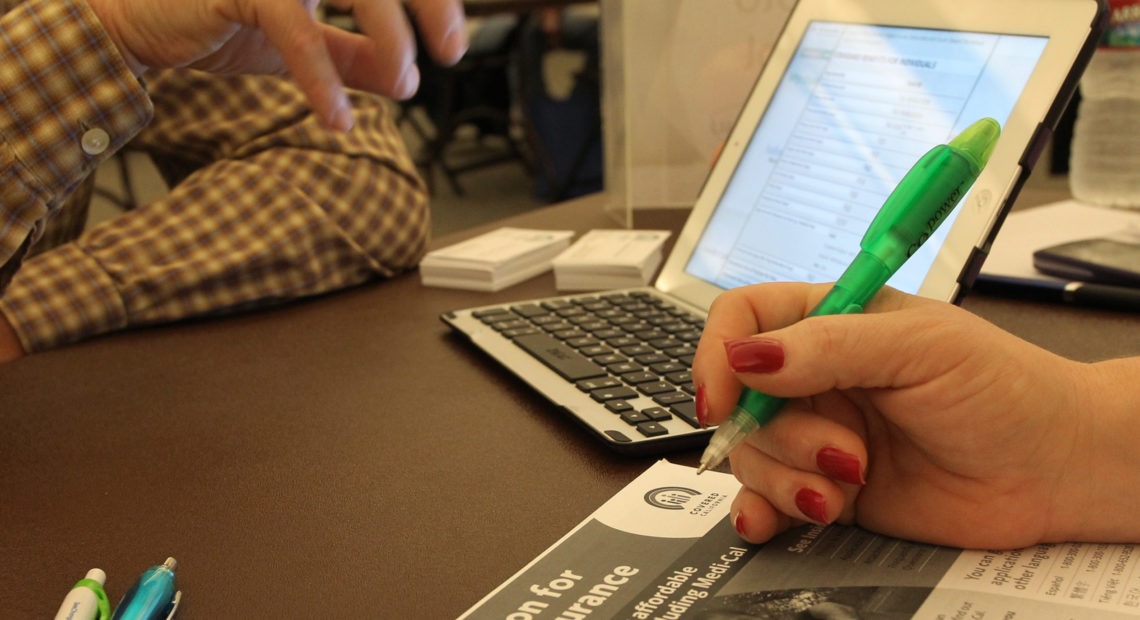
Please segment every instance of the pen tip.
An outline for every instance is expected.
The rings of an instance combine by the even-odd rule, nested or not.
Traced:
[[[697,469],[696,474],[697,475],[699,475],[704,472],[707,468],[707,464],[705,463],[701,463]]]

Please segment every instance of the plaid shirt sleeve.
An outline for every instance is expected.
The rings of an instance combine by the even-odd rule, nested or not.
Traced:
[[[56,216],[64,203],[100,163],[128,141],[147,123],[151,114],[150,102],[137,79],[130,73],[89,7],[81,0],[0,0],[0,197],[0,292],[42,232],[47,218]]]
[[[0,305],[29,353],[125,327],[168,322],[187,317],[231,312],[326,292],[415,267],[426,248],[429,226],[427,194],[382,98],[354,93],[355,127],[347,133],[330,132],[319,127],[300,92],[286,79],[262,76],[220,77],[189,71],[169,71],[149,78],[156,119],[131,145],[148,151],[157,159],[170,158],[199,167],[165,197],[94,228],[74,241],[29,259],[13,280]]]
[[[118,329],[257,307],[353,285],[371,278],[391,276],[416,265],[426,248],[429,226],[427,194],[382,98],[354,93],[355,128],[346,133],[325,131],[309,112],[303,96],[288,80],[265,76],[219,77],[192,71],[168,71],[147,76],[155,118],[131,146],[147,151],[157,160],[169,159],[196,169],[165,197],[89,230],[78,239],[28,259],[0,300],[0,307],[30,353]]]

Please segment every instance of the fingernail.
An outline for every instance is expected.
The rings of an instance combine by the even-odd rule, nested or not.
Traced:
[[[744,338],[735,340],[726,341],[724,344],[729,364],[735,372],[769,373],[780,370],[784,364],[784,351],[781,343],[775,340],[764,338]]]
[[[416,91],[419,85],[420,75],[418,67],[413,61],[406,67],[395,88],[392,96],[397,99],[406,99],[411,97]]]
[[[331,118],[332,128],[345,132],[349,131],[353,127],[354,121],[352,107],[346,96],[338,102]]]
[[[795,500],[795,504],[802,514],[812,521],[821,524],[825,524],[829,523],[826,507],[826,501],[823,495],[809,488],[802,488],[796,493]]]
[[[469,44],[466,28],[462,23],[451,27],[443,39],[442,50],[449,62],[453,64],[463,57],[468,50]]]
[[[856,456],[833,447],[824,447],[817,452],[816,459],[819,470],[827,476],[842,482],[858,485],[865,484],[860,460]]]
[[[704,384],[699,384],[696,389],[695,399],[696,417],[698,422],[702,428],[707,428],[707,416],[708,412],[707,407],[707,398]]]
[[[742,537],[746,536],[745,535],[745,528],[746,522],[745,517],[743,511],[738,512],[733,522],[735,531]]]

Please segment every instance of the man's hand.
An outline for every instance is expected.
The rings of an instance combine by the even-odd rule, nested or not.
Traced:
[[[24,356],[25,352],[18,338],[16,333],[4,315],[0,313],[0,363],[12,361],[20,358]]]
[[[414,36],[400,0],[335,0],[329,3],[340,10],[351,11],[363,34],[349,32],[317,21],[314,16],[319,0],[87,0],[132,70],[140,75],[150,68],[188,67],[223,74],[246,73],[289,74],[308,97],[317,116],[330,128],[347,130],[352,123],[345,85],[396,98],[409,98],[419,85]],[[467,37],[460,0],[408,0],[407,9],[414,17],[433,57],[442,64],[455,63],[467,49]]]

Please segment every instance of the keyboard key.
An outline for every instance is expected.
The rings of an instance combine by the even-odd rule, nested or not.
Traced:
[[[694,428],[700,428],[700,424],[697,418],[696,413],[695,402],[691,400],[687,402],[682,402],[674,404],[669,407],[670,411],[679,418],[687,423]]]
[[[653,382],[638,384],[636,389],[645,394],[651,396],[659,394],[663,394],[669,392],[675,392],[676,390],[675,386],[666,382],[658,381]]]
[[[645,372],[639,369],[639,371],[621,374],[620,378],[628,384],[633,385],[659,381],[659,377],[651,373]]]
[[[585,392],[589,392],[598,389],[619,386],[623,384],[615,378],[606,376],[594,379],[586,379],[576,382],[576,386],[581,390]]]
[[[617,356],[620,361],[613,363],[604,363],[610,372],[619,375],[636,372],[643,371],[644,367],[640,365],[629,362],[627,359]],[[599,358],[598,363],[602,363]]]
[[[569,347],[546,334],[522,335],[513,341],[526,351],[567,380],[573,382],[583,379],[606,376],[605,370]]]
[[[549,333],[553,336],[561,340],[568,341],[576,339],[587,338],[590,336],[581,330],[576,328],[570,328],[568,329],[550,331]]]
[[[667,406],[670,406],[685,402],[689,402],[693,401],[693,398],[682,392],[671,392],[667,393],[662,393],[653,396],[653,400],[659,404]]]
[[[668,434],[668,429],[659,423],[651,421],[640,424],[636,426],[638,432],[647,437],[654,437]]]
[[[582,351],[586,355],[591,356],[594,355],[589,353],[584,349],[589,348],[596,348],[594,347],[600,343],[597,339],[587,336],[584,337],[576,338],[566,340],[568,345]]]
[[[680,346],[667,349],[663,349],[666,354],[678,359],[695,356],[695,347],[687,344]]]
[[[520,329],[527,328],[533,329],[533,326],[527,321],[520,319],[516,319],[512,320],[502,321],[487,324],[497,331],[504,332]]]
[[[612,304],[620,306],[620,305],[625,304],[637,303],[636,300],[632,299],[624,293],[610,293],[612,294],[603,295],[601,299],[604,299]]]
[[[674,334],[674,337],[685,342],[695,345],[699,341],[701,334],[701,330],[687,330]]]
[[[563,331],[576,328],[571,324],[565,321],[557,320],[559,321],[538,324],[547,332],[554,332]]]
[[[523,335],[541,333],[537,328],[531,327],[522,328],[502,331],[503,336],[513,339]]]
[[[615,328],[604,328],[606,329],[597,330],[591,332],[593,336],[601,340],[608,340],[624,336],[625,334],[622,330]]]
[[[648,366],[669,361],[669,357],[660,353],[650,353],[648,354],[641,355],[634,357],[634,361],[644,365]]]
[[[614,413],[625,415],[627,413],[633,411],[634,408],[632,404],[625,400],[609,400],[604,403],[606,409]]]
[[[527,318],[532,318],[549,314],[549,311],[536,304],[523,304],[510,307],[512,311],[521,316]]]
[[[641,410],[641,413],[653,421],[663,421],[671,419],[673,416],[670,411],[662,407],[651,407]]]
[[[590,392],[590,397],[599,402],[603,402],[616,399],[621,399],[625,400],[634,398],[638,395],[633,389],[623,386],[596,389]]]
[[[655,349],[645,344],[638,344],[620,348],[620,352],[628,357],[634,357],[647,354],[656,353]]]
[[[507,309],[499,307],[493,308],[475,311],[471,312],[471,316],[481,320],[497,316],[510,314]]]
[[[571,307],[561,308],[556,310],[555,313],[560,316],[568,319],[572,317],[576,317],[586,315],[587,311],[580,307],[576,306],[569,306]]]
[[[542,307],[553,312],[562,309],[572,307],[572,303],[570,301],[561,299],[557,299],[553,300],[548,300],[541,303]]]
[[[666,375],[670,373],[682,371],[688,371],[691,367],[679,363],[670,361],[651,365],[649,369],[661,375]]]
[[[653,421],[641,412],[633,410],[631,405],[631,410],[622,413],[620,417],[624,422],[635,426],[639,424]]]
[[[593,333],[610,329],[609,325],[607,322],[590,317],[578,317],[576,319],[571,321],[585,331]],[[587,318],[589,320],[582,320],[583,318]]]
[[[649,341],[652,345],[652,341],[662,339],[668,335],[664,331],[652,326],[648,326],[643,328],[628,330],[627,331],[642,341]]]
[[[611,346],[615,348],[637,345],[641,343],[641,341],[635,337],[622,335],[611,339],[607,339],[607,343]]]

